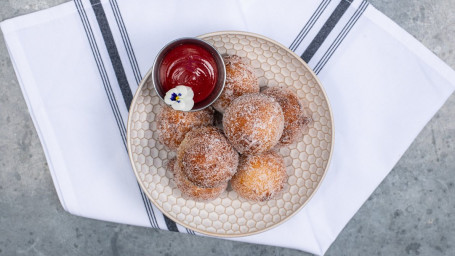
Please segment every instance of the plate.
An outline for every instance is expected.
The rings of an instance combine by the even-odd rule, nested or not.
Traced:
[[[166,170],[167,161],[176,155],[158,142],[156,115],[164,104],[155,93],[150,72],[145,76],[134,97],[130,110],[127,136],[129,155],[137,180],[148,197],[166,216],[185,227],[204,234],[223,237],[231,237],[251,235],[273,228],[289,219],[305,206],[320,185],[326,173],[331,157],[334,136],[332,112],[327,97],[321,84],[313,72],[300,57],[279,43],[260,35],[245,32],[227,31],[206,34],[199,37],[216,47],[221,54],[238,55],[249,59],[259,79],[260,86],[270,86],[285,85],[293,88],[308,107],[313,120],[302,140],[295,144],[282,148],[278,151],[284,158],[289,179],[284,191],[279,198],[259,203],[240,198],[234,190],[227,191],[214,201],[208,202],[197,202],[182,198],[181,193],[172,180],[172,174]]]

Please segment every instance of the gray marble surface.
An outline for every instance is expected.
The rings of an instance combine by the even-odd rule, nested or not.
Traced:
[[[87,219],[71,215],[64,211],[58,200],[41,146],[20,90],[2,35],[0,35],[0,251],[0,255],[304,255],[308,253],[289,249],[226,241]],[[326,255],[455,255],[455,97],[453,94],[442,108],[427,125],[391,172],[348,224],[330,248]],[[455,0],[370,0],[372,4],[414,36],[453,68],[455,68]],[[54,6],[67,0],[0,0],[0,21]]]

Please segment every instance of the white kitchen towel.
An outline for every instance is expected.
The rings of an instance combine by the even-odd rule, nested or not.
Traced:
[[[194,36],[219,30],[240,30],[262,34],[287,46],[308,62],[318,75],[329,97],[335,120],[335,144],[331,165],[321,186],[309,203],[297,215],[278,227],[260,234],[234,239],[240,241],[294,248],[321,255],[325,252],[346,224],[396,163],[420,131],[455,89],[455,72],[412,37],[366,2],[359,0],[214,1],[86,0],[75,0],[56,7],[2,22],[1,26],[20,85],[45,152],[58,196],[64,208],[70,213],[90,218],[190,233],[195,233],[169,220],[151,204],[140,190],[130,165],[125,146],[125,125],[128,113],[128,105],[142,77],[151,66],[156,54],[164,44],[177,37]]]

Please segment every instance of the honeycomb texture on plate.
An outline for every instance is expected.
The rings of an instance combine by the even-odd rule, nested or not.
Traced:
[[[324,92],[311,71],[300,61],[296,55],[289,52],[281,46],[263,38],[245,33],[230,32],[209,34],[201,38],[218,48],[221,54],[237,55],[249,59],[258,77],[260,86],[276,86],[281,85],[292,86],[298,97],[307,102],[313,122],[309,124],[308,131],[298,143],[280,148],[279,153],[283,156],[288,176],[288,183],[279,198],[257,203],[240,198],[232,189],[211,202],[197,202],[182,198],[181,193],[172,180],[172,173],[166,171],[166,162],[176,155],[158,142],[156,115],[164,104],[155,93],[151,79],[147,79],[133,102],[129,124],[129,149],[137,178],[152,202],[174,220],[196,231],[208,234],[222,236],[239,236],[260,232],[277,225],[290,217],[305,204],[317,187],[325,173],[330,157],[332,138],[332,121],[330,109]]]

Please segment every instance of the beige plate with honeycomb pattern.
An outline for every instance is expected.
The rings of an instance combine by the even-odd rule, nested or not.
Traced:
[[[265,231],[282,223],[298,212],[309,200],[320,184],[326,172],[330,161],[334,136],[332,113],[324,90],[315,75],[305,63],[295,54],[282,45],[268,38],[250,33],[229,31],[206,34],[198,37],[215,46],[221,54],[235,54],[249,59],[257,74],[261,86],[270,86],[285,85],[293,88],[311,111],[313,121],[303,139],[296,144],[279,149],[280,154],[284,157],[289,177],[287,186],[279,198],[265,202],[258,203],[242,199],[233,191],[226,192],[219,198],[210,202],[199,202],[183,199],[172,179],[172,174],[166,171],[165,166],[168,160],[175,155],[158,142],[156,115],[163,104],[154,91],[150,71],[141,83],[134,97],[130,110],[127,135],[129,154],[136,176],[142,188],[153,203],[172,220],[195,231],[209,235],[225,237],[245,236]]]

